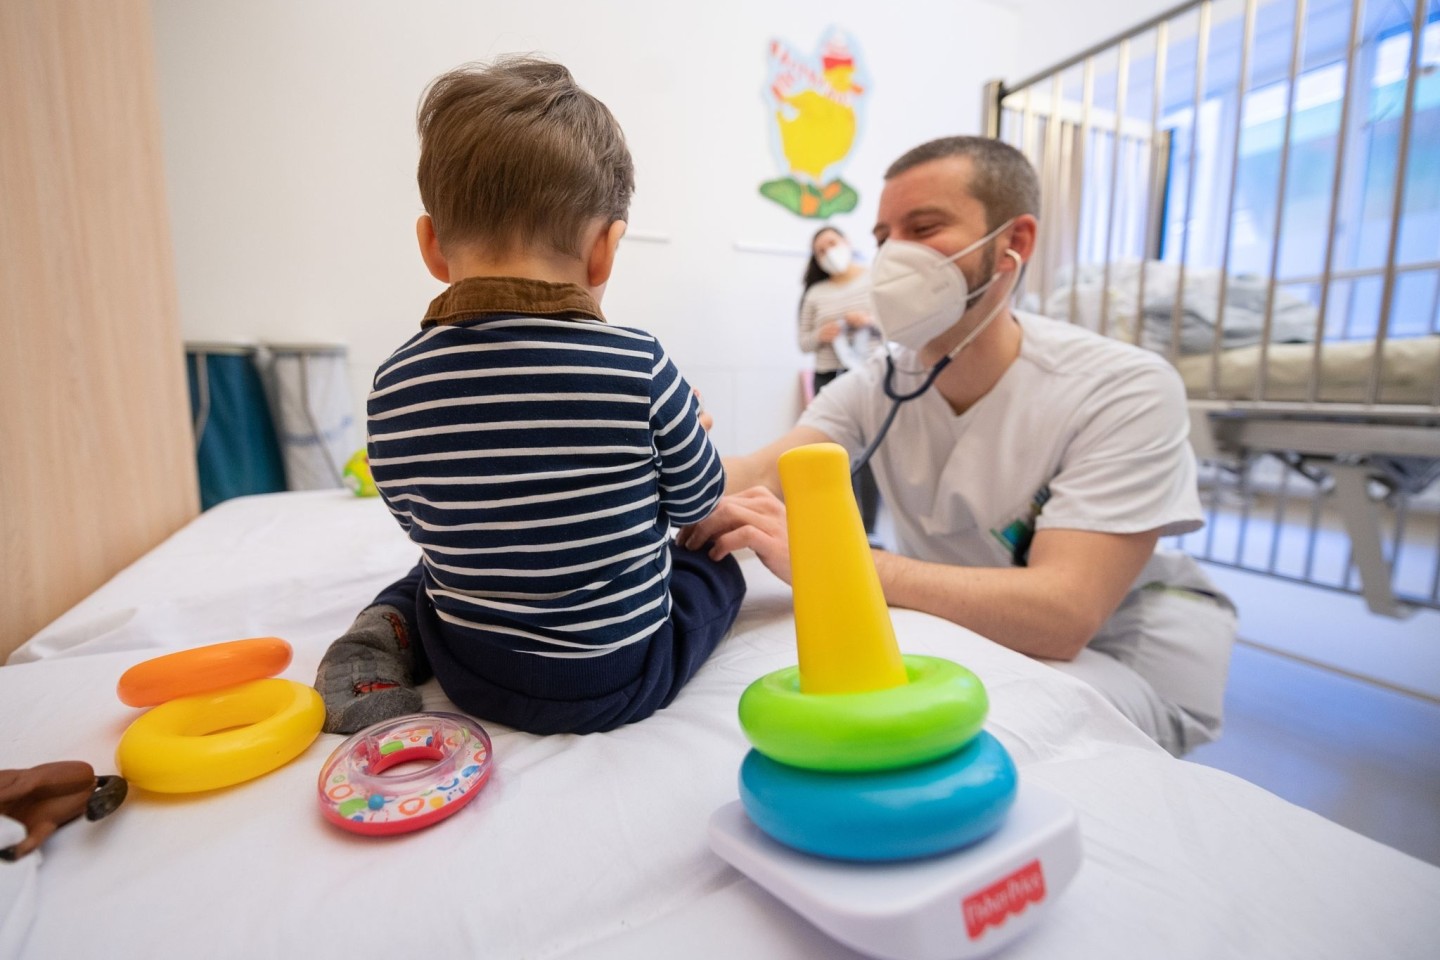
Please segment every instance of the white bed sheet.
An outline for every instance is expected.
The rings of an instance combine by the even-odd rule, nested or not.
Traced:
[[[711,811],[735,797],[737,768],[746,748],[734,711],[744,685],[795,657],[788,590],[752,560],[745,565],[751,591],[735,631],[670,708],[639,724],[604,735],[536,737],[492,725],[497,771],[477,801],[437,828],[382,841],[346,835],[321,820],[313,800],[319,766],[341,738],[323,734],[301,758],[262,779],[210,794],[166,798],[138,793],[105,822],[69,825],[0,880],[34,894],[0,909],[0,952],[18,940],[24,957],[470,956],[491,958],[852,957],[708,851],[704,829]],[[896,610],[896,630],[905,651],[949,656],[973,668],[990,688],[990,729],[1015,755],[1023,782],[1041,783],[1069,799],[1080,813],[1086,863],[1047,921],[1005,957],[1430,957],[1440,943],[1440,870],[1353,833],[1226,774],[1168,757],[1080,682],[935,618]],[[324,649],[364,602],[412,563],[415,554],[379,503],[325,492],[242,498],[208,512],[39,634],[0,669],[0,767],[22,767],[57,759],[82,759],[110,772],[114,745],[136,712],[117,702],[113,685],[123,669],[158,652],[246,636],[275,633],[292,641],[297,656],[284,676],[308,682]],[[452,709],[432,682],[425,691],[427,709]]]

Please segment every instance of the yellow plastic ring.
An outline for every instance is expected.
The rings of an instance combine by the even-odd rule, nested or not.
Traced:
[[[747,688],[739,703],[740,723],[750,743],[762,754],[781,763],[810,770],[859,772],[895,769],[935,760],[959,749],[979,734],[988,711],[988,697],[981,681],[972,671],[942,657],[903,656],[909,684],[860,693],[804,694],[800,689],[798,666],[783,669],[762,677]]]
[[[261,679],[212,693],[180,698],[162,704],[136,718],[122,736],[115,757],[123,777],[140,788],[161,793],[186,793],[218,789],[258,777],[282,766],[303,753],[320,732],[325,716],[323,701],[313,688],[288,679]]]

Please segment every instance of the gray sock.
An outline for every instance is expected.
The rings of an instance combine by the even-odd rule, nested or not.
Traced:
[[[413,687],[415,657],[408,628],[399,611],[391,606],[377,605],[365,609],[359,614],[349,630],[332,644],[320,662],[315,684],[326,706],[325,732],[351,734],[371,724],[421,710],[421,696]]]

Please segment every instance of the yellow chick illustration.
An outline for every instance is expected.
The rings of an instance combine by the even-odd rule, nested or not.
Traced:
[[[865,89],[856,81],[857,63],[843,34],[832,33],[826,41],[821,56],[822,71],[826,82],[836,96],[851,101],[863,94]]]
[[[854,109],[813,90],[806,90],[801,93],[781,98],[782,103],[790,108],[788,117],[784,107],[776,111],[783,151],[793,173],[805,175],[818,185],[825,170],[842,159],[849,153],[854,141],[857,125]]]
[[[767,92],[777,135],[778,160],[782,161],[790,176],[761,184],[760,193],[803,217],[820,218],[854,209],[859,195],[835,175],[854,148],[860,123],[859,106],[866,92],[851,45],[843,34],[833,30],[814,59],[801,56],[781,41],[772,41],[770,52],[771,75]]]

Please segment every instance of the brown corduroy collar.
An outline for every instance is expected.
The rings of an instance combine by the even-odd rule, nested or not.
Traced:
[[[513,315],[575,319],[593,319],[605,322],[599,306],[587,291],[574,283],[559,283],[519,277],[472,277],[457,282],[433,300],[421,324],[422,329],[437,325],[453,324],[492,315]]]

